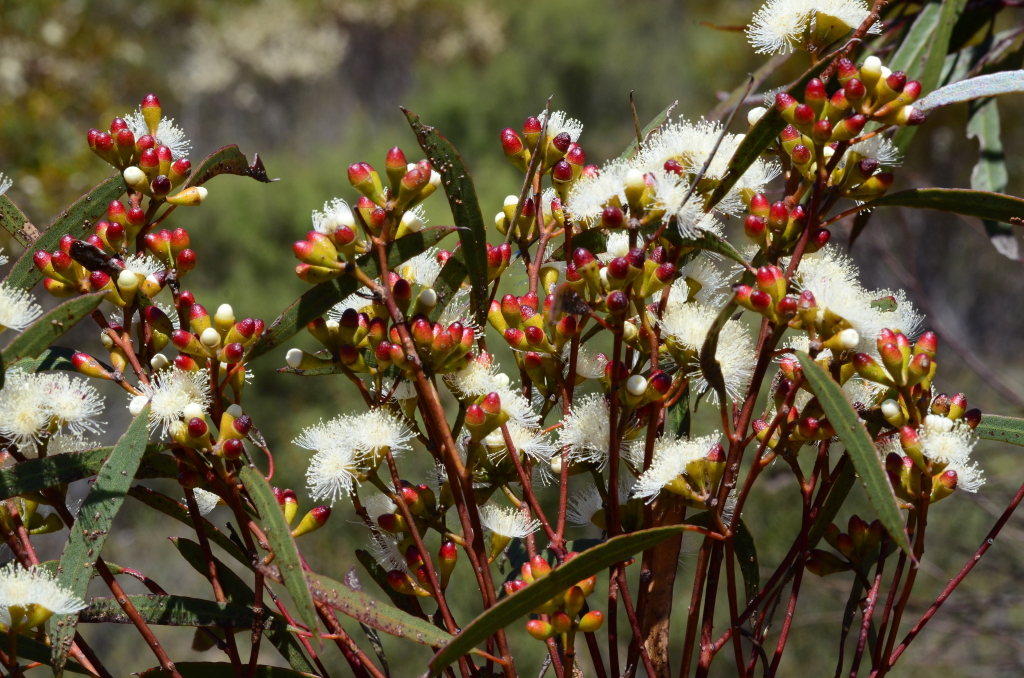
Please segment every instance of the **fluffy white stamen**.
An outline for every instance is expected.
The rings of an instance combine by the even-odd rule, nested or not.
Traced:
[[[528,521],[518,509],[510,507],[504,508],[491,504],[487,504],[480,509],[480,519],[482,525],[493,533],[508,538],[524,538],[539,529],[541,525],[540,520],[534,519]]]
[[[641,475],[633,491],[633,496],[643,498],[648,502],[653,501],[665,486],[686,473],[687,464],[706,457],[709,451],[720,440],[720,435],[717,431],[709,435],[693,439],[677,438],[669,434],[655,441],[654,456],[651,467]]]
[[[35,301],[29,292],[3,283],[0,287],[0,333],[9,328],[18,331],[23,330],[42,315],[42,309]]]
[[[191,150],[191,141],[186,138],[183,130],[175,124],[173,118],[162,117],[159,123],[156,136],[156,140],[159,145],[165,145],[171,150],[172,158],[176,160],[187,156]],[[145,135],[149,135],[149,127],[145,120],[140,106],[136,111],[125,116],[124,119],[136,140]]]

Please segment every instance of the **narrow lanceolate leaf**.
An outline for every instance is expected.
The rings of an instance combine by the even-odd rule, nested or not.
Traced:
[[[771,145],[787,125],[777,107],[773,105],[748,131],[730,160],[725,174],[706,203],[705,210],[709,211],[723,199],[756,159]],[[832,59],[825,58],[805,72],[801,78],[787,89],[787,93],[801,96],[808,81],[818,76]]]
[[[249,608],[255,603],[255,597],[253,591],[242,579],[214,556],[214,562],[217,568],[218,578],[227,602]],[[266,639],[272,643],[295,670],[312,673],[316,671],[306,658],[299,643],[293,635],[282,629],[273,629],[266,632]],[[209,577],[205,557],[199,544],[186,538],[171,538],[172,543],[191,566],[204,577]]]
[[[139,467],[141,460],[147,449],[150,405],[148,405],[134,419],[126,432],[114,447],[99,473],[79,511],[78,517],[72,527],[58,566],[58,582],[78,598],[85,598],[96,561],[99,557],[113,521],[124,502],[124,498]],[[52,645],[52,662],[56,676],[61,676],[74,635],[78,619],[78,614],[53,615],[48,623]]]
[[[167,496],[142,486],[138,485],[129,489],[127,495],[146,505],[182,523],[190,528],[194,528],[194,524],[186,506],[174,500]],[[236,560],[251,570],[253,566],[249,559],[242,550],[215,526],[204,518],[204,528],[210,541],[220,547]]]
[[[941,7],[939,2],[932,2],[922,7],[909,31],[894,55],[885,65],[893,71],[905,71],[908,75],[908,79],[915,79],[921,74],[926,53],[939,20]]]
[[[709,330],[704,343],[701,349],[699,358],[702,374],[707,382],[716,392],[721,402],[726,402],[726,394],[724,376],[716,357],[719,335],[727,322],[738,307],[734,298],[722,308]]]
[[[903,524],[901,513],[881,460],[869,434],[838,384],[804,352],[797,351],[804,375],[841,441],[845,446],[855,469],[861,480],[869,501],[880,521],[897,545],[912,556],[911,548]]]
[[[103,299],[103,293],[91,293],[70,300],[61,304],[41,317],[12,340],[3,350],[3,360],[5,364],[11,364],[23,358],[35,358],[39,355],[84,317],[93,311]]]
[[[230,145],[216,151],[202,161],[198,167],[194,168],[182,189],[202,185],[215,176],[223,174],[229,174],[250,177],[261,182],[268,183],[278,180],[268,178],[267,172],[258,154],[254,155],[254,160],[251,166],[245,155],[241,153],[237,145]]]
[[[55,220],[49,227],[23,254],[12,267],[6,280],[11,286],[31,289],[43,276],[33,263],[33,256],[38,251],[52,252],[58,248],[60,240],[66,233],[80,239],[87,235],[96,223],[105,213],[110,202],[120,197],[127,190],[122,176],[119,172],[97,186],[73,204]]]
[[[269,484],[260,472],[251,466],[244,466],[238,474],[260,517],[268,541],[275,556],[275,562],[280,569],[283,582],[292,598],[299,617],[315,635],[319,641],[320,634],[316,609],[303,573],[302,563],[288,524]]]
[[[231,663],[227,662],[175,662],[174,667],[182,678],[236,678],[235,673]],[[296,671],[291,669],[260,665],[255,667],[253,678],[318,678],[317,674]],[[160,667],[155,667],[138,674],[139,678],[164,678],[165,674]]]
[[[452,636],[429,622],[409,614],[391,606],[379,602],[364,592],[354,590],[342,583],[316,573],[308,572],[306,576],[309,588],[316,600],[364,624],[387,634],[433,647],[440,647],[452,640]]]
[[[1024,419],[987,414],[982,416],[981,422],[975,431],[980,438],[1004,442],[1024,447]]]
[[[353,276],[344,276],[314,286],[288,307],[250,348],[244,360],[249,362],[280,346],[304,328],[311,321],[321,316],[336,304],[361,288],[361,284]],[[451,232],[451,229],[431,228],[420,232],[407,235],[388,245],[387,250],[389,270],[394,271],[402,263],[430,248]],[[369,278],[378,278],[380,270],[376,253],[372,252],[358,258],[357,265]]]
[[[1002,222],[1020,224],[1024,216],[1024,199],[997,193],[964,189],[925,188],[927,189],[911,189],[887,195],[867,203],[866,207],[871,208],[887,206],[894,207],[908,207],[949,212]]]
[[[461,656],[468,653],[498,630],[506,627],[523,617],[558,593],[566,590],[577,582],[645,550],[686,529],[687,525],[680,525],[643,530],[612,538],[601,545],[583,552],[572,560],[553,570],[550,574],[497,603],[475,619],[430,661],[429,676],[436,676]]]
[[[24,247],[28,247],[38,236],[38,232],[21,210],[5,195],[0,195],[0,225],[14,237],[16,241]]]
[[[915,104],[915,107],[927,112],[943,106],[1005,94],[1024,92],[1024,70],[1013,70],[994,73],[956,82],[934,91]]]
[[[742,265],[747,267],[747,262],[737,250],[728,242],[723,238],[711,232],[702,232],[701,236],[694,238],[690,238],[678,237],[678,244],[684,247],[691,247],[697,249],[715,253],[721,255]],[[668,238],[675,243],[675,238]]]
[[[1000,118],[996,98],[990,98],[974,102],[969,106],[970,114],[967,126],[967,137],[979,140],[979,156],[971,175],[971,188],[975,190],[1004,193],[1008,183],[1008,175],[1005,156],[1000,136]],[[983,223],[992,244],[999,253],[1015,261],[1019,260],[1019,252],[1013,226],[984,218]],[[1024,82],[1024,71],[1018,71],[1018,79]]]
[[[233,629],[250,629],[253,624],[253,611],[251,607],[229,603],[221,603],[211,600],[173,595],[146,594],[127,596],[147,624],[163,626],[217,627]],[[131,620],[113,597],[92,598],[88,607],[79,613],[79,623],[102,623],[131,624]],[[280,615],[268,612],[263,623],[264,629],[285,631],[290,627]]]
[[[943,0],[937,24],[933,32],[921,72],[908,74],[921,83],[921,91],[929,94],[937,87],[939,83],[953,30],[968,0]],[[917,131],[917,127],[901,127],[893,138],[894,145],[902,151],[906,150]]]
[[[643,128],[641,132],[641,137],[645,140],[655,131],[667,121],[673,109],[678,105],[678,101],[674,101],[662,111]],[[637,152],[639,144],[637,139],[633,139],[620,156],[619,160],[624,161],[631,159]]]
[[[45,665],[50,666],[51,652],[48,646],[24,635],[20,635],[17,640],[17,655],[23,666],[28,662],[39,662]],[[64,668],[68,672],[90,676],[93,675],[75,662],[69,661]],[[0,632],[0,642],[4,647],[8,647],[8,637],[6,633]]]
[[[447,196],[454,221],[457,228],[470,282],[476,323],[483,328],[486,320],[488,299],[487,276],[487,233],[472,178],[462,158],[452,144],[434,128],[422,124],[418,115],[403,109],[421,147],[434,168],[442,177],[442,186]]]
[[[114,448],[109,446],[26,460],[0,470],[0,500],[88,478],[98,473]],[[158,454],[164,448],[161,444],[147,445],[145,455]]]

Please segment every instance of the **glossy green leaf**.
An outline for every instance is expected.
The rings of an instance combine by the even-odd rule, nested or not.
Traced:
[[[668,119],[673,109],[678,105],[678,101],[675,101],[670,104],[653,119],[641,131],[641,136],[645,141],[650,134],[663,125]],[[623,161],[631,159],[636,153],[639,145],[638,140],[634,138],[620,156],[618,160]]]
[[[917,109],[927,112],[940,107],[1004,94],[1024,92],[1024,70],[1013,70],[994,73],[956,82],[936,90],[914,104]]]
[[[431,660],[429,675],[436,676],[461,656],[468,653],[497,631],[517,621],[561,591],[594,574],[649,548],[686,529],[687,525],[680,525],[643,530],[615,537],[598,546],[581,553],[572,560],[553,570],[550,574],[497,603],[475,619]]]
[[[839,385],[806,353],[797,350],[796,354],[802,367],[804,376],[848,453],[855,469],[861,480],[870,503],[880,521],[897,545],[912,556],[911,548],[903,524],[902,515],[881,460],[869,434]]]
[[[230,662],[175,662],[175,668],[182,678],[237,678]],[[260,665],[255,668],[253,678],[318,678],[317,674],[301,672],[290,669]],[[164,673],[159,667],[155,667],[138,674],[139,678],[166,678]]]
[[[65,333],[97,307],[103,299],[103,293],[93,293],[70,299],[42,316],[11,341],[3,350],[3,360],[5,364],[11,364],[23,358],[34,358],[38,356]]]
[[[932,2],[922,7],[907,34],[892,57],[885,65],[893,71],[905,71],[908,75],[908,79],[916,79],[923,69],[925,55],[939,20],[941,7],[940,2]]]
[[[1020,446],[1024,446],[1024,419],[995,415],[984,414],[976,431],[977,435],[982,439],[998,441]]]
[[[213,600],[173,595],[145,594],[141,595],[128,595],[129,599],[145,622],[150,625],[166,626],[215,627],[241,629],[251,629],[253,624],[253,611],[251,607],[229,603],[219,603]],[[87,608],[79,613],[79,623],[101,623],[132,624],[131,620],[113,597],[92,598]],[[285,631],[290,627],[280,615],[269,613],[264,620],[264,629]]]
[[[434,169],[441,175],[443,188],[447,196],[454,222],[457,227],[464,259],[470,282],[476,322],[481,327],[485,325],[489,297],[487,281],[487,234],[473,180],[462,158],[452,144],[434,128],[422,124],[418,115],[403,109],[420,145]]]
[[[938,86],[947,53],[952,32],[968,0],[943,0],[937,24],[932,34],[932,38],[929,44],[923,67],[920,73],[909,74],[921,83],[921,92],[930,94]],[[901,127],[894,136],[893,143],[900,151],[905,151],[916,134],[917,127]]]
[[[102,447],[81,451],[73,452],[26,460],[0,470],[0,500],[84,479],[97,474],[113,450],[113,447]],[[164,448],[161,444],[147,445],[145,456],[156,455]]]
[[[364,592],[358,591],[342,583],[316,573],[308,572],[306,576],[310,590],[316,600],[358,621],[387,634],[434,647],[441,647],[451,640],[452,636],[429,622],[391,606],[379,602]]]
[[[1000,135],[1000,117],[996,99],[990,98],[970,104],[970,115],[967,126],[967,137],[977,139],[979,144],[979,156],[971,175],[971,189],[1002,194],[1007,190],[1008,176],[1005,156]],[[999,253],[1015,261],[1019,259],[1018,245],[1011,225],[984,218],[983,223],[992,244]],[[1019,71],[1019,79],[1024,83],[1024,71]]]
[[[124,502],[124,498],[137,472],[148,443],[150,405],[147,404],[115,446],[99,471],[95,481],[81,506],[60,559],[57,581],[77,597],[85,599],[89,583],[114,519]],[[52,616],[48,624],[52,645],[52,663],[55,675],[59,677],[63,670],[78,621],[77,613]]]
[[[336,304],[361,288],[361,284],[353,276],[344,276],[312,287],[282,313],[250,348],[244,360],[249,362],[280,346],[301,331],[311,321],[321,316]],[[387,248],[389,270],[393,271],[402,263],[433,246],[450,233],[450,229],[433,228],[407,235],[390,244]],[[376,253],[372,252],[359,258],[357,262],[360,269],[371,278],[378,278],[380,271]]]
[[[787,124],[776,106],[771,106],[766,112],[747,132],[728,164],[726,172],[706,203],[705,210],[709,211],[723,199],[756,159],[773,143]],[[801,78],[784,91],[801,97],[808,81],[818,76],[831,60],[826,58],[806,71]]]
[[[53,222],[45,232],[22,255],[12,267],[6,280],[11,286],[30,289],[44,276],[34,265],[33,258],[36,251],[52,252],[58,248],[60,239],[68,233],[77,238],[83,238],[91,231],[94,225],[105,213],[110,202],[120,197],[127,189],[120,172],[95,187],[90,192],[75,202]]]
[[[28,661],[41,663],[50,666],[51,652],[50,647],[27,636],[19,635],[17,642],[17,654],[23,665]],[[77,663],[69,660],[64,668],[68,672],[90,676],[93,675],[84,669]],[[8,635],[0,631],[0,641],[5,649],[9,646]]]
[[[239,471],[238,476],[259,514],[266,537],[275,556],[275,561],[281,572],[283,582],[293,600],[299,617],[319,640],[318,616],[303,571],[302,563],[289,526],[279,505],[270,485],[258,470],[250,466],[245,466]]]
[[[254,155],[254,161],[250,166],[245,155],[241,153],[237,145],[229,145],[216,151],[203,160],[198,167],[194,168],[181,190],[194,186],[201,186],[217,175],[226,174],[250,177],[260,182],[269,183],[278,180],[268,178],[266,170],[258,154]]]
[[[925,189],[910,189],[883,196],[866,204],[866,208],[885,207],[906,207],[949,212],[1009,223],[1024,219],[1024,199],[1003,194],[963,189],[927,188]]]
[[[31,235],[35,235],[35,228],[21,210],[5,195],[0,195],[0,225],[13,236],[18,243],[24,247],[29,247],[32,241]]]
[[[283,629],[275,628],[266,631],[265,636],[289,663],[292,668],[301,672],[315,673],[315,669],[306,658],[301,645],[292,634]],[[221,561],[214,556],[213,560],[217,568],[218,578],[227,602],[250,608],[256,600],[251,588],[236,574]],[[175,537],[170,539],[175,547],[192,567],[204,577],[209,577],[205,557],[199,544],[186,538]]]
[[[190,528],[194,528],[194,524],[186,506],[162,494],[141,486],[135,486],[130,488],[127,495],[152,508],[180,522]],[[215,526],[204,518],[204,528],[210,541],[221,548],[239,562],[252,570],[252,564],[241,549]]]
[[[716,392],[721,402],[725,402],[727,394],[726,393],[724,377],[717,358],[717,348],[720,333],[738,307],[734,296],[721,310],[709,329],[704,343],[701,348],[699,359],[702,374],[707,382]]]

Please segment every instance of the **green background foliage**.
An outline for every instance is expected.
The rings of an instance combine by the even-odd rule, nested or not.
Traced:
[[[497,133],[542,110],[545,99],[586,124],[581,141],[591,163],[617,156],[634,136],[628,97],[633,90],[641,124],[678,99],[677,113],[696,119],[764,62],[734,27],[745,23],[759,3],[743,0],[713,2],[597,0],[353,0],[253,1],[6,0],[0,3],[0,166],[16,182],[8,195],[40,229],[83,192],[109,176],[109,168],[87,150],[85,130],[128,112],[151,90],[193,139],[193,165],[221,146],[237,142],[250,159],[257,151],[277,183],[267,185],[236,177],[217,178],[203,207],[176,210],[168,225],[189,229],[200,264],[183,282],[208,309],[231,302],[238,317],[253,315],[269,321],[309,287],[296,278],[290,244],[311,228],[309,213],[333,197],[355,198],[344,169],[358,159],[381,165],[387,148],[398,143],[412,160],[422,155],[398,107],[403,104],[454,142],[473,175],[486,223],[508,194],[519,192],[521,177],[502,156]],[[904,287],[941,336],[942,388],[967,392],[971,406],[1018,417],[1024,408],[1023,317],[1015,308],[1024,291],[1021,263],[997,252],[978,218],[891,208],[879,211],[853,251],[869,286]],[[1024,524],[1019,516],[900,664],[900,675],[1017,676],[1024,668],[1019,643],[1024,607],[1016,573],[1024,562]],[[307,454],[289,443],[305,425],[362,406],[353,389],[340,377],[301,378],[274,372],[285,363],[282,348],[259,360],[244,403],[276,456],[274,484],[297,489],[303,512],[313,506],[303,489]],[[974,549],[1024,475],[1017,450],[986,441],[977,455],[989,482],[978,496],[960,494],[934,511],[932,543],[907,617],[917,616]],[[188,535],[188,528],[133,501],[118,516],[103,556],[146,572],[172,594],[209,597],[208,584],[160,536]],[[970,188],[978,142],[966,138],[967,105],[939,111],[918,134],[892,191],[927,186]],[[803,628],[791,637],[782,673],[830,674],[851,575],[809,580],[800,603]],[[770,467],[742,516],[758,545],[761,568],[772,568],[783,557],[799,521],[797,489],[790,473]],[[366,541],[349,505],[337,505],[328,526],[299,543],[313,570],[341,579]],[[150,667],[154,660],[131,626],[83,625],[80,630],[118,676]],[[998,100],[1010,194],[1020,194],[1024,179],[1024,100],[1018,96]],[[431,652],[384,635],[383,644],[395,676],[421,674]],[[162,627],[155,631],[174,659],[210,660],[212,652],[191,654],[191,629]],[[698,538],[685,536],[675,611],[685,611]],[[111,445],[130,422],[121,391],[108,390]],[[453,615],[464,625],[480,611],[475,596],[454,596]],[[61,342],[101,353],[94,330],[79,327]],[[66,534],[38,537],[41,560],[59,557]],[[425,203],[432,225],[453,223],[442,195]],[[802,72],[803,61],[795,58],[758,91],[784,84]],[[836,521],[843,526],[852,509],[871,515],[860,487]],[[424,455],[413,453],[399,463],[409,477],[425,470]],[[339,653],[328,647],[323,659],[334,675],[348,675]],[[519,657],[521,675],[535,675],[543,653]],[[514,647],[534,648],[518,623],[509,629]],[[702,406],[693,421],[697,435],[715,426]],[[177,499],[181,493],[172,481],[146,481]],[[358,569],[368,594],[385,599],[365,571]],[[208,518],[220,528],[233,519],[220,507]],[[370,649],[356,622],[344,620],[350,634]],[[21,252],[17,242],[0,232],[7,254]],[[996,31],[1021,20],[1008,9]],[[672,630],[676,648],[684,627],[678,614]],[[265,662],[284,664],[271,647],[263,651]],[[835,228],[834,240],[845,242],[850,224]],[[289,344],[311,349],[313,341],[301,335]],[[138,582],[124,581],[128,593],[146,593]],[[596,529],[576,529],[572,537],[597,537]],[[247,653],[248,634],[240,634],[238,644]],[[743,108],[733,131],[745,127]],[[89,594],[104,595],[95,581]]]

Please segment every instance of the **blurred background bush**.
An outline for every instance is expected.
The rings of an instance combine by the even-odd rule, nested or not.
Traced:
[[[146,92],[155,92],[193,141],[193,164],[223,145],[236,142],[250,158],[257,151],[277,183],[266,185],[235,177],[216,179],[201,210],[179,210],[170,221],[190,231],[200,264],[185,282],[208,309],[229,301],[238,314],[272,319],[307,287],[294,276],[290,244],[311,228],[309,213],[333,197],[355,198],[345,178],[346,165],[361,159],[380,165],[387,148],[399,143],[411,159],[420,155],[398,106],[405,105],[454,141],[473,173],[486,217],[498,210],[505,195],[518,192],[521,177],[502,156],[497,133],[542,110],[546,99],[586,124],[581,141],[592,163],[617,155],[635,135],[628,100],[633,91],[641,125],[675,100],[676,112],[692,119],[706,113],[761,63],[740,31],[759,3],[747,0],[700,3],[677,0],[310,0],[208,1],[188,0],[1,0],[0,5],[0,169],[15,181],[9,195],[39,227],[110,172],[85,144],[85,132],[133,109]],[[904,287],[942,339],[942,389],[967,392],[972,407],[1018,416],[1023,411],[1024,273],[1015,247],[993,248],[980,222],[936,213],[890,211],[876,215],[852,251],[870,287]],[[900,664],[899,676],[1018,676],[1024,673],[1024,594],[1017,584],[1024,561],[1024,520],[1019,516]],[[307,455],[289,443],[303,426],[354,408],[354,394],[340,378],[302,379],[273,371],[284,362],[282,350],[258,363],[245,405],[265,435],[278,463],[275,484],[298,489],[304,511],[311,506],[302,489]],[[975,548],[1024,475],[1019,449],[984,444],[978,457],[989,481],[979,495],[960,494],[943,506],[909,618],[914,620]],[[204,584],[157,535],[185,534],[184,527],[133,506],[121,514],[104,556],[144,571],[171,592],[208,595]],[[800,601],[799,625],[783,662],[782,675],[829,675],[850,583],[843,575],[810,581]],[[917,136],[896,186],[969,186],[978,144],[965,136],[966,111],[961,107],[938,113]],[[784,554],[798,519],[796,489],[790,474],[779,472],[754,493],[743,514],[759,545],[761,566],[769,573]],[[313,568],[339,577],[354,564],[353,548],[365,548],[363,528],[351,526],[352,507],[339,505],[327,528],[303,540]],[[133,628],[81,629],[117,676],[154,664]],[[1024,176],[1024,97],[999,99],[1010,194],[1020,195]],[[421,673],[429,651],[384,638],[393,676]],[[191,631],[161,628],[156,631],[177,661],[190,658]],[[688,601],[693,558],[682,557],[675,608],[682,614]],[[112,391],[111,438],[124,430],[128,415]],[[795,58],[760,89],[772,88],[797,75],[803,63]],[[432,224],[451,223],[443,197],[426,202]],[[58,557],[64,533],[40,538],[44,557]],[[324,660],[336,676],[349,674],[337,652],[327,647]],[[479,610],[456,599],[456,616],[463,625]],[[1017,8],[1002,13],[997,30],[1021,21]],[[513,642],[524,652],[537,647],[516,627]],[[526,676],[540,665],[540,651],[521,666]],[[96,348],[95,337],[85,331],[75,345]],[[19,246],[0,232],[0,245],[17,254]],[[845,244],[849,223],[832,234]],[[227,510],[218,508],[213,521],[223,525]],[[911,15],[919,7],[907,1],[901,11]],[[672,635],[684,630],[680,613]],[[381,595],[365,575],[367,590]]]

